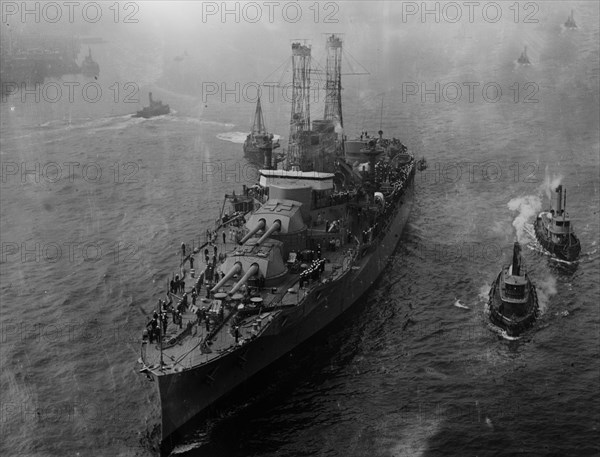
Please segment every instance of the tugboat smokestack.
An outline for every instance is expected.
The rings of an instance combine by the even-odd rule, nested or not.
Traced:
[[[512,274],[514,276],[520,276],[521,257],[520,256],[520,246],[518,242],[514,243],[513,253]]]
[[[562,185],[559,185],[555,190],[556,193],[555,198],[555,211],[556,215],[560,215],[563,207],[562,206]]]

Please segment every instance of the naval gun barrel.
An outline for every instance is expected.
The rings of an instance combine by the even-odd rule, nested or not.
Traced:
[[[247,271],[242,277],[233,287],[230,291],[229,294],[231,295],[238,291],[238,290],[242,285],[246,283],[249,278],[257,273],[259,269],[259,265],[255,263],[253,263]]]
[[[260,246],[273,232],[278,231],[281,229],[281,222],[278,218],[272,225],[260,238],[257,242],[255,246]]]
[[[242,266],[240,262],[236,262],[233,266],[225,275],[211,290],[211,292],[215,292],[224,284],[231,278],[236,274],[238,274],[241,270]]]
[[[265,219],[260,219],[258,223],[254,228],[250,230],[248,234],[247,234],[240,240],[239,244],[243,245],[246,241],[247,241],[255,234],[266,226],[266,222]]]

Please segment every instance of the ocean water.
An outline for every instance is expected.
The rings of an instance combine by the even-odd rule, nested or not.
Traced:
[[[428,160],[429,169],[417,175],[415,204],[407,227],[384,273],[361,302],[317,339],[275,365],[245,399],[209,420],[193,424],[173,446],[174,456],[414,456],[463,455],[590,456],[599,454],[599,318],[597,298],[600,290],[599,217],[600,152],[598,6],[592,2],[576,3],[578,31],[561,28],[571,6],[562,2],[540,10],[541,23],[530,26],[504,22],[473,34],[467,25],[437,40],[434,27],[421,24],[398,28],[393,37],[373,36],[373,49],[380,46],[389,58],[368,77],[348,78],[343,95],[344,123],[349,135],[382,129]],[[136,371],[141,330],[177,263],[181,242],[198,243],[220,209],[224,193],[256,181],[256,168],[244,159],[239,141],[252,120],[253,103],[207,102],[163,84],[166,75],[140,70],[160,64],[152,53],[140,52],[131,64],[139,65],[140,103],[132,104],[105,99],[93,105],[80,99],[53,104],[11,97],[1,104],[1,235],[2,241],[0,315],[2,327],[0,389],[2,393],[1,455],[140,456],[156,454],[157,398],[154,385]],[[539,292],[542,314],[534,328],[518,339],[509,339],[488,323],[485,302],[492,280],[510,259],[515,238],[524,245],[524,262]],[[550,258],[535,241],[531,225],[537,211],[550,205],[548,190],[560,181],[567,190],[567,207],[583,249],[579,261],[569,264]],[[148,88],[173,107],[173,113],[146,121],[128,116],[142,105]],[[290,104],[280,99],[264,105],[268,124],[286,142]],[[445,87],[440,99],[407,94],[408,90],[436,87]],[[115,55],[104,73],[117,74],[126,57]],[[525,42],[531,66],[515,64]],[[476,83],[471,103],[464,83]],[[456,87],[462,87],[462,97],[453,103]],[[372,56],[352,54],[368,63]],[[493,91],[498,87],[503,93],[496,101]],[[479,89],[492,82],[486,96]]]

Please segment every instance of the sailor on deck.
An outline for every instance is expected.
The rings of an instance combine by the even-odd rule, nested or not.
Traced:
[[[148,322],[147,327],[149,330],[149,335],[150,343],[153,343],[155,336],[157,339],[157,341],[160,341],[160,328],[158,322],[158,313],[154,311],[153,317],[149,323]]]

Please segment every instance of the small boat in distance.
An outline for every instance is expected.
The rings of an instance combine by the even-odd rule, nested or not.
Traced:
[[[150,105],[137,112],[132,117],[138,117],[149,118],[170,113],[170,108],[168,104],[164,104],[160,101],[153,100],[152,95],[152,92],[149,93],[149,99]]]
[[[573,16],[573,10],[571,10],[571,13],[567,20],[564,24],[565,27],[569,29],[574,29],[578,28]]]
[[[81,66],[81,71],[84,76],[92,78],[98,78],[100,69],[98,63],[94,61],[92,57],[91,48],[88,48],[88,55],[84,59]]]
[[[530,65],[531,63],[527,55],[527,46],[525,46],[524,50],[519,57],[517,61],[519,64],[526,65]]]
[[[519,242],[514,242],[512,264],[502,270],[492,285],[489,295],[490,320],[499,327],[505,330],[509,336],[517,336],[533,325],[539,312],[537,293],[535,287],[531,282],[521,263],[521,255]]]
[[[544,211],[539,214],[535,222],[534,227],[536,237],[540,244],[549,252],[562,260],[571,261],[576,260],[579,255],[581,248],[580,242],[573,232],[570,221],[566,212],[566,189],[563,195],[563,189],[561,184],[555,190],[554,206],[548,211]]]
[[[245,155],[254,156],[255,160],[262,164],[264,161],[264,149],[277,149],[280,145],[279,140],[273,141],[274,135],[267,132],[259,96],[257,102],[252,129],[252,130],[244,142],[243,149]]]

